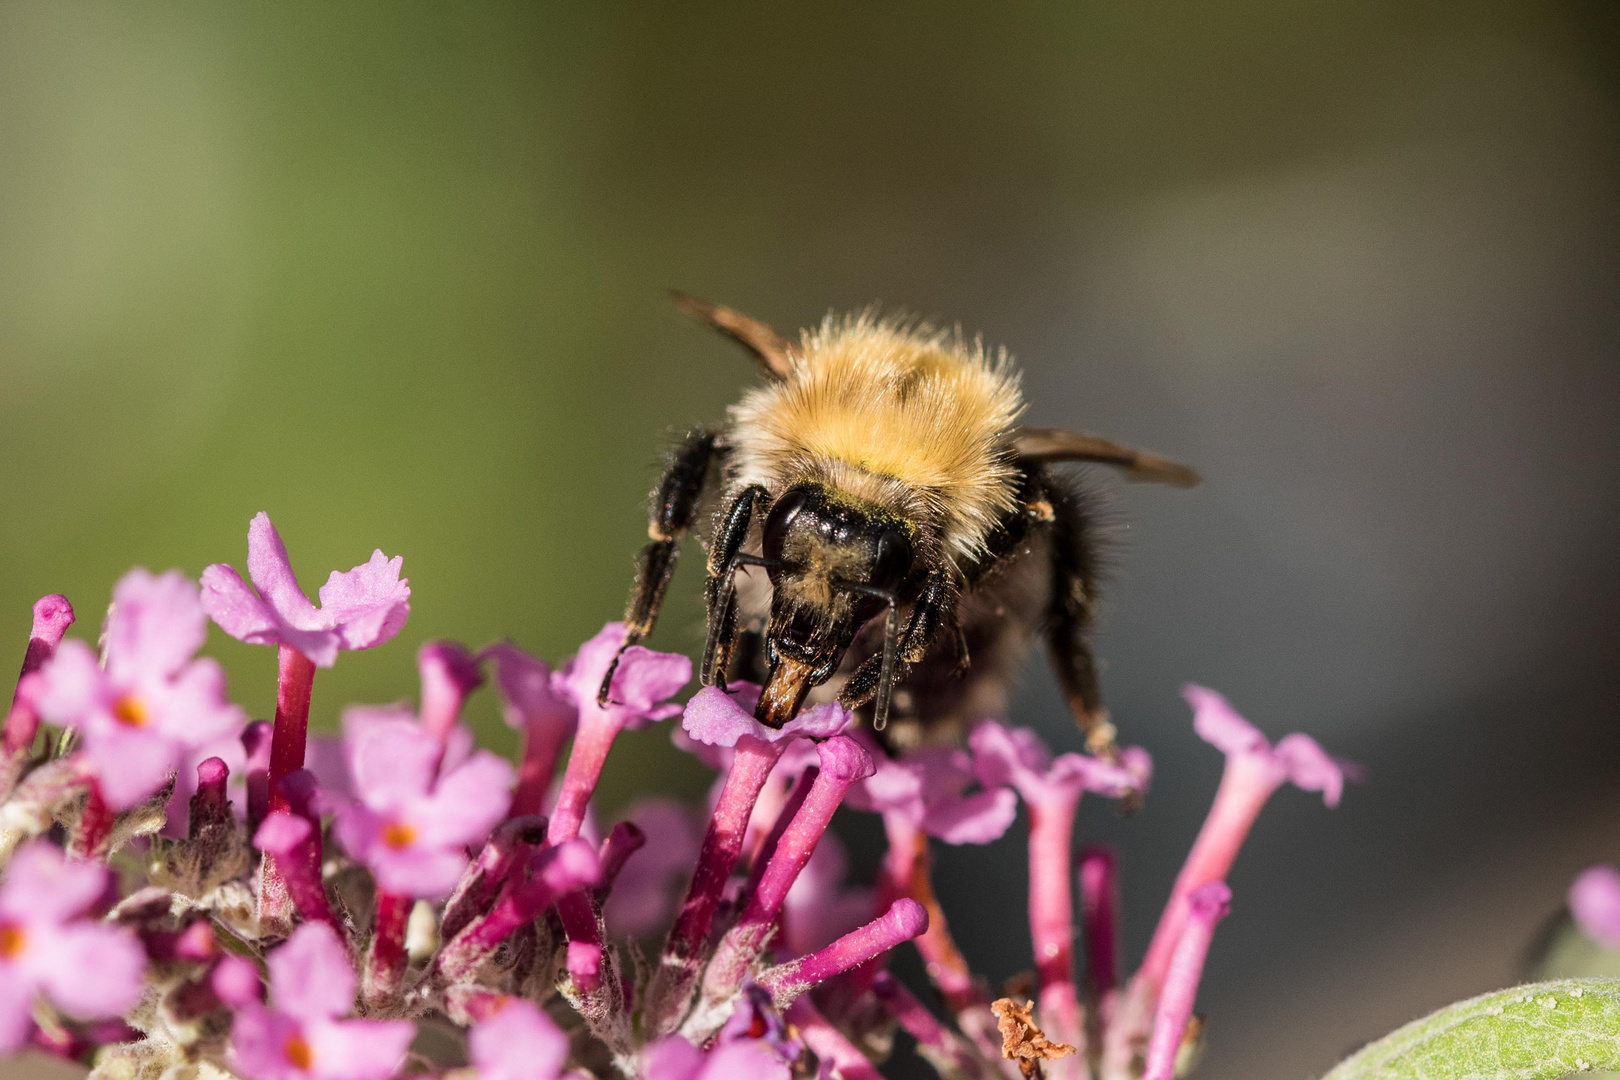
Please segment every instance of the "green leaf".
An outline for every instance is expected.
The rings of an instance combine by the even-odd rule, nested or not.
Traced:
[[[1576,1073],[1620,1069],[1620,978],[1584,978],[1529,984],[1456,1003],[1403,1027],[1356,1053],[1331,1071],[1323,1080],[1550,1080]]]

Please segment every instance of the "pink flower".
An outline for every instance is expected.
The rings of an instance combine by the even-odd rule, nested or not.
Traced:
[[[1585,935],[1607,948],[1620,950],[1620,871],[1609,865],[1594,865],[1583,872],[1573,881],[1568,894],[1568,906],[1575,921]]]
[[[800,737],[826,738],[841,733],[853,719],[853,714],[836,702],[825,703],[802,711],[779,729],[772,729],[760,723],[752,714],[761,688],[751,683],[737,683],[729,693],[713,686],[700,689],[686,705],[682,723],[683,730],[695,742],[709,746],[731,748],[745,735],[767,743],[776,743]]]
[[[357,977],[336,933],[324,923],[305,923],[267,957],[273,1009],[248,1001],[240,1005],[231,1034],[233,1065],[253,1080],[384,1080],[397,1070],[416,1031],[409,1021],[338,1020],[352,1010]]]
[[[985,844],[1003,835],[1016,816],[1017,797],[1008,786],[988,786],[968,794],[976,779],[973,759],[966,751],[944,747],[924,747],[895,760],[872,747],[877,766],[874,774],[851,789],[846,803],[854,808],[900,818],[909,826],[952,844]]]
[[[555,1080],[561,1073],[569,1052],[569,1037],[536,1004],[520,998],[502,998],[495,1014],[472,1027],[468,1040],[469,1057],[477,1080]]]
[[[615,880],[604,907],[604,920],[612,932],[633,937],[641,937],[665,925],[672,916],[676,899],[675,891],[690,871],[699,849],[703,824],[686,805],[670,799],[648,799],[632,806],[625,816],[646,836],[646,844],[629,858]]]
[[[1257,774],[1255,780],[1274,789],[1290,782],[1304,791],[1322,791],[1324,804],[1332,809],[1341,800],[1346,773],[1346,763],[1328,755],[1315,740],[1300,732],[1286,735],[1273,747],[1261,732],[1237,712],[1223,695],[1198,685],[1187,685],[1182,695],[1194,709],[1194,727],[1199,736],[1225,753],[1229,760],[1241,764]]]
[[[207,625],[196,587],[176,570],[157,576],[136,568],[118,581],[105,625],[105,668],[88,645],[73,638],[63,641],[48,664],[22,681],[19,691],[47,722],[81,730],[84,756],[97,778],[102,796],[114,810],[124,810],[152,794],[180,767],[219,752],[222,744],[236,739],[245,720],[242,712],[225,700],[223,671],[213,659],[192,659],[206,638]]]
[[[1008,729],[991,720],[978,725],[969,736],[979,783],[988,788],[1011,785],[1031,805],[1086,791],[1117,797],[1145,790],[1152,762],[1140,748],[1124,748],[1119,765],[1075,752],[1054,757],[1035,733],[1027,728]]]
[[[254,517],[249,528],[248,570],[253,587],[248,586],[231,566],[217,563],[206,568],[201,577],[204,609],[230,636],[252,644],[286,645],[305,655],[318,666],[332,666],[339,650],[368,649],[392,639],[404,625],[409,613],[410,584],[399,576],[402,558],[389,559],[378,549],[368,562],[343,573],[334,571],[319,591],[320,609],[311,604],[298,584],[282,540],[265,512]]]
[[[574,705],[582,722],[598,714],[613,721],[617,730],[637,730],[680,713],[681,705],[666,701],[691,680],[691,660],[683,655],[659,652],[635,644],[624,651],[614,674],[607,706],[597,706],[597,696],[601,681],[624,639],[623,623],[609,623],[596,635],[581,646],[576,654],[552,675],[552,690]]]
[[[641,1076],[646,1080],[788,1080],[791,1074],[789,1067],[769,1045],[757,1040],[740,1040],[723,1043],[708,1052],[699,1049],[681,1035],[671,1035],[650,1044],[642,1051]]]
[[[454,765],[446,754],[446,770],[440,774],[441,743],[419,725],[401,717],[379,717],[350,711],[345,721],[345,745],[353,790],[359,801],[342,807],[336,816],[335,836],[346,851],[369,867],[383,892],[438,900],[449,894],[468,865],[465,846],[481,843],[507,812],[513,775],[509,764],[487,751],[478,751]]]
[[[517,791],[514,797],[513,814],[537,814],[543,807],[561,745],[577,730],[578,713],[572,702],[553,689],[553,672],[546,662],[508,643],[498,643],[484,649],[479,655],[494,664],[496,685],[502,699],[504,717],[508,725],[521,732],[523,743]]]
[[[16,1051],[26,1042],[35,995],[42,993],[63,1012],[83,1020],[116,1017],[135,1004],[141,993],[145,956],[136,938],[130,930],[105,925],[84,916],[108,888],[110,875],[99,865],[65,858],[54,845],[36,840],[15,852],[0,890],[0,1052]]]

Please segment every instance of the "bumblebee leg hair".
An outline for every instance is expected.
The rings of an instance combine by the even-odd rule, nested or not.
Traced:
[[[1101,701],[1096,664],[1089,640],[1096,612],[1097,558],[1081,492],[1052,479],[1041,487],[1050,511],[1051,548],[1051,597],[1045,630],[1051,659],[1070,710],[1086,738],[1089,751],[1112,761],[1117,755],[1116,732]]]
[[[874,712],[874,727],[880,731],[886,722],[887,698],[893,684],[904,677],[906,667],[921,660],[947,624],[954,625],[954,613],[958,591],[948,572],[937,567],[929,576],[898,639],[895,660],[885,663],[889,652],[887,640],[883,651],[867,659],[850,675],[839,695],[840,702],[852,710],[879,696],[884,714],[881,718]],[[898,618],[892,607],[887,617],[892,621]],[[889,687],[883,687],[887,672]]]
[[[624,616],[625,640],[606,671],[598,692],[598,704],[607,705],[611,683],[623,652],[652,632],[679,555],[679,545],[695,520],[711,464],[724,451],[717,432],[701,429],[691,432],[673,454],[657,488],[652,492],[649,519],[649,542],[638,555],[637,574]]]
[[[708,618],[708,635],[700,671],[702,685],[719,685],[724,689],[725,675],[737,634],[737,619],[735,599],[735,573],[745,561],[740,551],[749,533],[755,507],[769,501],[769,494],[763,486],[753,485],[743,489],[717,517],[708,557],[708,574],[705,593]]]

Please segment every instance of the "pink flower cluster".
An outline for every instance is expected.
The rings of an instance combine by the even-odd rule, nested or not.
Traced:
[[[0,748],[0,1053],[29,1047],[144,1074],[202,1062],[249,1080],[373,1080],[449,1073],[466,1080],[546,1080],[619,1074],[651,1080],[785,1080],[792,1075],[875,1079],[874,1055],[898,1026],[945,1075],[1169,1080],[1188,1048],[1190,1015],[1214,928],[1231,904],[1224,877],[1263,804],[1285,782],[1339,799],[1346,769],[1302,734],[1271,744],[1213,691],[1188,688],[1197,733],[1227,754],[1222,782],[1137,973],[1121,978],[1113,853],[1073,850],[1073,821],[1083,793],[1140,799],[1152,773],[1147,753],[1130,747],[1111,760],[1050,751],[1032,732],[985,719],[962,745],[891,753],[838,704],[813,705],[777,732],[753,719],[757,686],[700,689],[684,706],[672,700],[692,679],[687,658],[633,646],[620,657],[605,706],[595,694],[625,635],[611,623],[557,669],[506,642],[474,652],[444,641],[419,649],[420,704],[345,709],[340,742],[308,736],[316,670],[397,636],[408,617],[410,585],[384,554],[328,579],[315,606],[300,589],[281,538],[263,513],[249,526],[248,581],[223,564],[190,578],[135,569],[116,585],[99,648],[64,636],[74,612],[61,596],[41,599]],[[1036,1001],[992,1001],[957,949],[930,883],[930,845],[994,843],[1015,823],[1024,805]],[[674,741],[719,773],[705,813],[663,800],[640,803],[604,834],[592,799],[618,736],[679,715]],[[277,648],[276,717],[251,723],[229,699],[218,663],[199,656],[211,620],[233,638]],[[873,886],[846,883],[847,860],[829,826],[841,808],[881,815],[890,850]],[[489,676],[523,745],[516,766],[475,746],[461,709]],[[910,941],[919,950],[943,1011],[937,1013],[885,969],[892,952]],[[122,890],[106,860],[125,850],[148,880]],[[1086,978],[1076,979],[1073,941],[1085,942]]]

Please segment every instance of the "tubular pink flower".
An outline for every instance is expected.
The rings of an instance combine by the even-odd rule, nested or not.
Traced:
[[[27,1042],[34,998],[41,993],[67,1015],[86,1020],[117,1017],[135,1004],[141,993],[146,956],[134,934],[128,929],[106,925],[85,916],[106,891],[111,876],[102,866],[66,858],[50,843],[36,840],[16,850],[0,888],[0,1052],[15,1052]]]
[[[254,833],[253,844],[268,856],[275,858],[280,869],[278,878],[291,903],[306,921],[336,924],[319,872],[319,837],[317,828],[308,820],[287,810],[273,810]]]
[[[255,828],[268,812],[269,790],[269,769],[272,740],[272,725],[266,721],[253,721],[244,728],[241,737],[245,756],[244,765],[246,776],[247,821],[250,828]]]
[[[1223,881],[1203,884],[1188,895],[1188,915],[1159,995],[1142,1080],[1173,1080],[1175,1063],[1195,1001],[1196,993],[1215,926],[1230,910],[1231,892]]]
[[[340,1020],[352,1011],[356,977],[336,932],[322,923],[300,925],[286,943],[267,956],[273,1005],[270,1009],[249,1000],[239,1006],[231,1034],[232,1067],[253,1080],[385,1080],[396,1072],[416,1031],[409,1021]]]
[[[688,705],[689,723],[683,718],[683,730],[701,746],[730,747],[731,763],[701,846],[693,875],[648,990],[644,1024],[654,1036],[673,1031],[685,1010],[699,978],[699,962],[724,888],[737,861],[759,796],[784,752],[806,728],[795,719],[774,736],[756,737],[749,725],[754,724],[749,697],[757,695],[757,688],[741,683],[732,693],[699,691]],[[825,710],[813,724],[813,730],[841,730],[851,719],[847,710]]]
[[[345,745],[352,787],[358,801],[339,808],[334,824],[334,835],[347,854],[368,866],[383,893],[436,900],[448,896],[468,866],[465,847],[482,843],[506,814],[513,771],[506,762],[484,750],[453,764],[447,757],[442,774],[439,766],[444,747],[440,739],[420,725],[399,717],[384,718],[351,709],[345,718]]]
[[[44,665],[53,655],[67,629],[75,621],[74,611],[66,598],[53,593],[34,602],[31,634],[19,676],[19,682]],[[33,745],[39,722],[39,715],[20,693],[15,694],[5,719],[3,733],[0,737],[0,759],[9,759],[19,754],[26,754]],[[11,781],[0,782],[0,794],[9,789]]]
[[[17,694],[44,720],[81,731],[84,759],[98,780],[101,795],[113,811],[125,810],[156,792],[192,751],[236,736],[245,720],[239,709],[225,701],[223,670],[212,659],[192,659],[206,637],[206,623],[195,586],[176,570],[157,576],[136,568],[118,582],[105,626],[105,667],[88,645],[75,639],[62,641],[49,661],[21,681]]]
[[[873,983],[873,992],[899,1026],[916,1040],[919,1052],[942,1074],[958,1073],[972,1080],[992,1080],[994,1074],[964,1040],[946,1027],[902,984],[887,971],[876,974]]]
[[[750,965],[762,951],[778,920],[784,901],[830,823],[834,813],[853,784],[872,775],[874,767],[872,758],[856,739],[836,735],[817,746],[821,766],[802,803],[782,834],[758,883],[736,923],[724,936],[705,972],[703,991],[706,1003],[715,1004],[729,1000],[741,986]]]
[[[536,1004],[520,998],[505,998],[491,1015],[473,1026],[468,1037],[468,1053],[476,1080],[558,1080],[569,1054],[569,1037]]]
[[[1095,1000],[1118,986],[1118,966],[1120,929],[1118,916],[1119,902],[1115,852],[1105,847],[1090,847],[1080,853],[1078,875],[1086,952],[1089,991]]]
[[[467,868],[445,905],[439,932],[444,940],[453,939],[472,919],[486,912],[509,875],[522,860],[539,850],[545,843],[546,819],[536,814],[509,818],[496,827],[478,855]]]
[[[841,1080],[883,1080],[882,1074],[863,1053],[804,996],[798,998],[786,1012],[787,1019],[797,1027],[804,1042],[817,1057],[822,1065],[821,1077],[837,1077]]]
[[[1017,796],[1007,786],[988,786],[969,794],[976,778],[973,760],[967,752],[949,747],[927,747],[912,751],[896,761],[877,749],[863,733],[877,763],[874,774],[851,790],[847,803],[853,808],[900,818],[917,830],[951,844],[980,844],[993,842],[1004,834],[1016,816]]]
[[[835,941],[822,950],[766,970],[755,981],[770,993],[777,1008],[785,1008],[807,990],[923,933],[928,924],[928,916],[923,906],[907,897],[895,901],[884,915]]]
[[[508,724],[522,734],[523,746],[512,810],[514,814],[533,814],[541,812],[562,744],[573,735],[577,726],[578,713],[571,701],[553,690],[551,668],[545,662],[510,644],[498,643],[481,650],[480,659],[491,661],[495,668],[495,681],[503,702],[503,714]]]
[[[600,874],[598,854],[588,842],[576,839],[546,849],[536,857],[525,879],[510,882],[489,912],[471,922],[440,950],[435,960],[435,974],[441,982],[452,983],[467,977],[502,942],[520,927],[532,921],[565,894],[596,884]]]
[[[608,706],[596,705],[597,691],[624,638],[623,623],[608,623],[601,632],[581,646],[580,650],[553,678],[553,689],[573,704],[579,717],[576,736],[549,826],[549,839],[554,844],[576,837],[612,743],[623,729],[633,730],[679,713],[681,706],[665,701],[691,679],[691,663],[688,657],[632,646],[624,652],[612,679]]]
[[[981,781],[987,785],[1009,783],[1021,794],[1029,811],[1029,917],[1038,977],[1040,1016],[1050,1038],[1080,1047],[1084,1040],[1073,970],[1072,943],[1073,937],[1070,851],[1074,815],[1082,794],[1087,790],[1117,797],[1140,792],[1147,765],[1135,769],[1070,752],[1053,759],[1044,744],[1028,729],[1009,730],[991,721],[977,726],[970,736]],[[1059,1080],[1080,1076],[1082,1056],[1078,1054],[1050,1061],[1047,1066]],[[1134,757],[1145,763],[1145,755],[1136,750]]]
[[[751,683],[738,683],[728,692],[713,686],[705,687],[698,691],[687,705],[683,716],[682,727],[690,738],[704,745],[731,748],[744,736],[771,743],[790,741],[798,737],[828,738],[843,731],[853,719],[853,715],[839,704],[832,702],[805,709],[779,729],[770,728],[759,722],[742,703],[750,699],[756,700],[760,689]]]
[[[1605,948],[1620,949],[1620,872],[1610,865],[1594,865],[1578,875],[1570,887],[1567,900],[1569,909],[1576,923],[1584,934]]]
[[[367,562],[347,572],[333,572],[319,591],[320,608],[312,604],[299,586],[282,539],[266,514],[261,512],[251,521],[248,538],[249,587],[229,564],[214,564],[205,569],[201,578],[203,608],[228,635],[251,644],[277,645],[294,649],[321,667],[332,667],[338,651],[368,649],[392,639],[402,628],[409,614],[410,583],[399,576],[402,558],[389,559],[378,549]]]
[[[419,712],[424,729],[443,745],[458,722],[465,698],[483,684],[483,675],[474,656],[458,643],[438,640],[424,643],[419,649],[417,658],[421,684],[421,700]]]
[[[1341,798],[1345,776],[1345,763],[1329,756],[1314,740],[1298,732],[1284,737],[1274,747],[1218,693],[1190,684],[1183,694],[1194,710],[1194,727],[1198,734],[1226,754],[1225,768],[1212,807],[1182,867],[1138,973],[1154,987],[1161,986],[1187,917],[1186,899],[1192,891],[1209,882],[1224,880],[1255,819],[1273,792],[1287,782],[1307,791],[1321,791],[1326,805],[1334,808]]]
[[[639,938],[663,926],[672,915],[675,899],[674,890],[695,861],[701,839],[701,823],[685,805],[670,799],[649,799],[631,805],[626,818],[645,836],[646,842],[620,869],[604,902],[604,921],[612,932]]]

